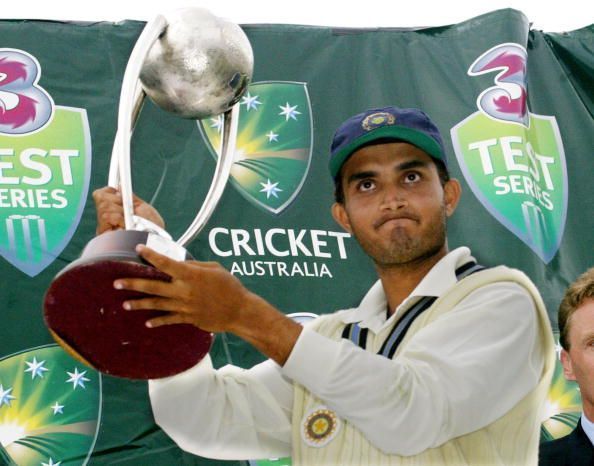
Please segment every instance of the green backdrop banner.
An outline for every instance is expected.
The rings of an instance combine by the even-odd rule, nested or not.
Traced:
[[[500,10],[451,26],[421,29],[347,29],[277,25],[244,26],[255,53],[255,76],[241,105],[238,153],[229,184],[213,218],[189,248],[197,259],[219,261],[248,286],[287,313],[306,311],[320,314],[356,305],[375,278],[372,263],[328,215],[334,192],[326,164],[333,130],[347,117],[371,106],[421,107],[436,121],[444,137],[452,174],[462,182],[464,193],[459,209],[448,225],[450,249],[467,244],[483,265],[503,263],[525,271],[539,287],[556,329],[556,310],[565,287],[594,262],[594,223],[592,186],[594,135],[594,26],[558,35],[531,29],[527,18],[516,10]],[[69,358],[52,340],[42,320],[42,296],[56,273],[78,256],[95,231],[95,213],[90,192],[106,184],[121,83],[127,59],[144,24],[140,22],[84,23],[0,20],[0,190],[0,461],[21,465],[113,465],[205,465],[222,463],[184,453],[154,424],[146,384],[103,376]],[[146,104],[133,139],[134,191],[160,209],[174,238],[183,232],[201,205],[215,167],[221,120],[217,117],[198,122],[182,120]],[[564,435],[574,424],[580,409],[579,392],[557,372],[550,395],[550,418],[543,426],[543,439]],[[247,368],[263,357],[242,341],[228,335],[218,335],[211,353],[217,367],[230,362]],[[289,464],[288,459],[266,464]]]

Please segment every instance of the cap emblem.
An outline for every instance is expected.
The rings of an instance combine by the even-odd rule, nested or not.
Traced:
[[[361,125],[365,131],[369,131],[379,127],[389,125],[393,125],[396,119],[394,115],[390,113],[386,112],[378,112],[367,116],[363,121]]]

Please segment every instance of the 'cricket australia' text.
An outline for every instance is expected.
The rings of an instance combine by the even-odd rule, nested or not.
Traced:
[[[327,278],[332,278],[332,274],[326,263],[315,259],[347,259],[347,253],[345,245],[345,239],[350,237],[349,233],[319,230],[273,228],[265,231],[258,229],[248,230],[217,227],[212,229],[209,234],[209,244],[213,253],[220,257],[231,257],[235,259],[230,268],[232,274],[240,276],[310,277]],[[256,257],[262,257],[262,260],[251,260]],[[264,257],[271,257],[271,260],[265,260]],[[287,258],[281,260],[275,258]]]

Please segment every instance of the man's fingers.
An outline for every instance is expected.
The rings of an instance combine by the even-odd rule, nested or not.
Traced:
[[[97,225],[96,232],[98,235],[106,232],[124,228],[124,221],[121,195],[117,190],[111,187],[105,187],[93,191],[93,197],[97,212]]]
[[[132,194],[133,198],[133,202],[134,206],[138,206],[142,204],[145,204],[146,202],[135,194],[134,193]]]
[[[175,297],[175,292],[172,288],[171,283],[161,281],[161,280],[152,279],[130,278],[124,278],[122,279],[118,279],[114,281],[114,288],[118,289],[122,289],[142,292],[148,294],[168,298]]]
[[[109,186],[105,186],[94,190],[92,194],[93,198],[97,198],[100,197],[105,194],[113,194],[119,192],[116,188]]]
[[[142,244],[138,244],[136,248],[137,253],[144,259],[159,270],[162,271],[175,278],[182,278],[186,276],[186,269],[189,265],[183,262],[179,262],[159,253],[152,249]]]
[[[179,324],[188,323],[193,324],[190,316],[176,313],[172,313],[172,314],[159,317],[148,320],[145,325],[150,328],[154,328],[166,325]]]
[[[150,297],[128,300],[123,303],[123,308],[130,311],[139,310],[154,310],[185,313],[183,303],[175,299],[161,297],[155,296]]]
[[[106,213],[123,213],[123,208],[121,202],[114,202],[106,200],[100,200],[96,205],[97,211],[99,215]]]
[[[124,217],[122,213],[120,212],[102,212],[100,216],[100,221],[106,223],[116,226],[121,225],[119,224],[123,223]]]
[[[93,192],[93,198],[96,204],[99,206],[104,203],[122,205],[122,198],[121,193],[113,188],[108,188],[113,191],[109,191],[97,190]]]
[[[124,228],[124,216],[120,213],[116,213],[104,212],[99,215],[96,231],[97,235],[110,231],[118,230]]]
[[[217,262],[211,261],[206,262],[192,261],[195,264],[201,267],[212,269],[213,268],[219,268],[220,266],[221,265]]]

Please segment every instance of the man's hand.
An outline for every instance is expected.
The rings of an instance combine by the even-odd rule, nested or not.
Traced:
[[[147,279],[117,279],[113,287],[144,292],[154,296],[127,301],[123,304],[125,309],[131,310],[142,309],[151,309],[169,311],[167,315],[147,321],[147,326],[152,327],[171,324],[188,323],[210,332],[221,332],[232,331],[234,322],[238,320],[241,309],[247,300],[248,290],[232,275],[217,263],[192,261],[178,262],[158,253],[140,244],[136,250],[146,260],[161,271],[172,277],[170,282]]]
[[[96,234],[99,235],[108,231],[113,231],[125,228],[122,197],[119,191],[111,187],[104,187],[94,191],[93,194],[97,215],[97,225]],[[153,207],[135,195],[134,194],[133,199],[134,214],[144,218],[154,223],[164,229],[164,222],[158,211]]]
[[[155,280],[128,278],[119,279],[114,282],[114,288],[133,290],[143,292],[152,296],[124,302],[123,307],[132,312],[139,309],[152,309],[170,312],[170,314],[147,321],[147,326],[154,327],[171,324],[188,323],[210,332],[231,332],[249,342],[266,355],[281,364],[286,361],[301,331],[301,326],[277,310],[263,299],[247,290],[240,281],[219,264],[193,261],[178,262],[160,254],[140,244],[136,250],[145,260],[172,278],[170,282]]]

